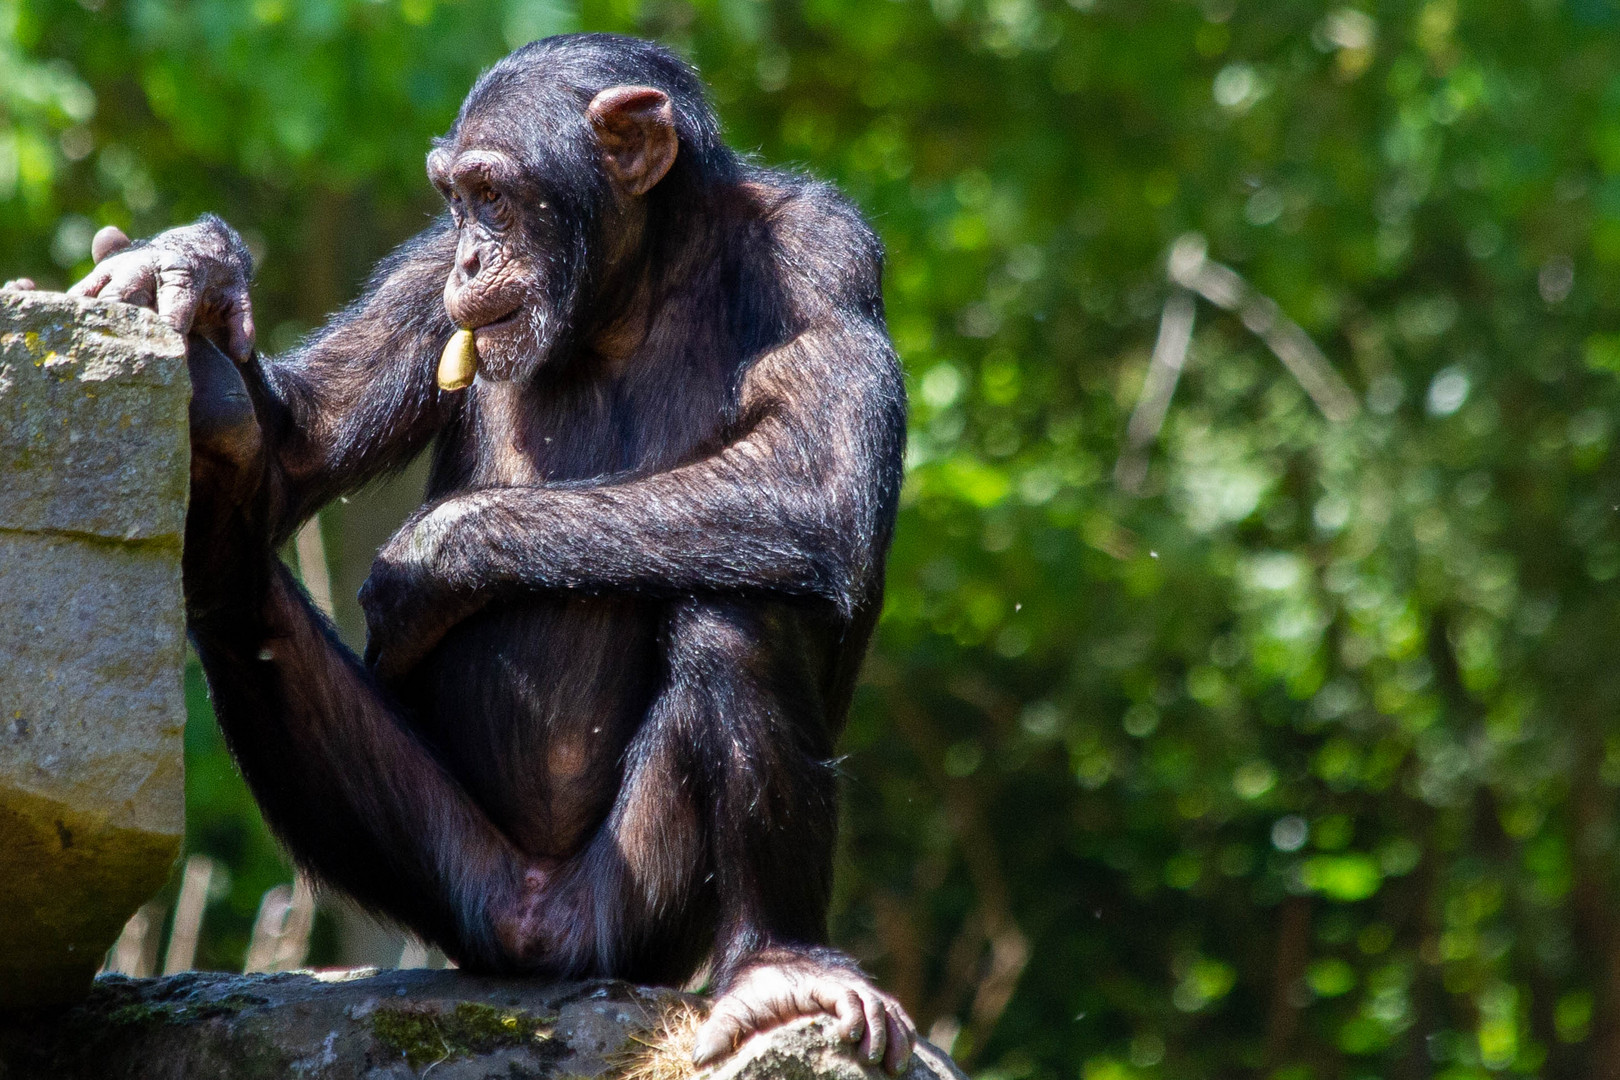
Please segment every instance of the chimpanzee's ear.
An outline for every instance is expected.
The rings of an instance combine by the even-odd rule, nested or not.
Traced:
[[[593,126],[603,147],[605,163],[612,178],[631,195],[639,196],[652,188],[663,178],[674,162],[678,148],[672,105],[667,95],[660,90],[642,86],[615,86],[597,93],[585,112]]]

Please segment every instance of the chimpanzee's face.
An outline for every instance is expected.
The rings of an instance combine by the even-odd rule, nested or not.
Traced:
[[[557,252],[546,250],[555,224],[552,208],[533,183],[526,182],[520,162],[502,149],[472,147],[468,148],[440,147],[428,157],[428,176],[446,200],[457,231],[456,259],[443,291],[446,308],[455,324],[473,331],[482,374],[493,379],[509,379],[541,363],[555,337],[559,302]]]
[[[445,286],[444,301],[453,322],[474,332],[480,375],[496,380],[524,377],[546,362],[577,316],[584,281],[608,276],[624,248],[642,198],[668,173],[679,146],[670,99],[663,91],[643,86],[614,86],[597,93],[581,113],[577,98],[541,93],[496,94],[465,111],[452,136],[428,155],[427,175],[446,200],[458,233],[456,260]],[[606,227],[615,243],[600,234]]]

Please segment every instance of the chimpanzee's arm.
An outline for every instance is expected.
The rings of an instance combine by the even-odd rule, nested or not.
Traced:
[[[904,426],[904,396],[898,364],[877,320],[853,319],[816,327],[758,360],[743,379],[741,436],[711,456],[658,474],[597,486],[495,488],[453,496],[420,513],[382,550],[361,596],[370,629],[369,656],[385,679],[409,669],[450,627],[489,601],[514,591],[626,592],[672,596],[738,591],[820,597],[847,614],[860,604],[879,574],[899,484]]]
[[[96,240],[97,267],[70,292],[153,307],[181,332],[209,337],[236,360],[254,401],[265,448],[266,540],[275,547],[301,522],[328,500],[404,463],[421,448],[442,423],[449,406],[433,382],[437,354],[453,329],[440,297],[454,255],[455,233],[446,218],[404,245],[378,267],[364,295],[293,352],[276,359],[254,355],[253,325],[248,293],[252,265],[240,237],[219,218],[207,214],[197,222],[133,244],[116,229],[103,230]]]
[[[409,240],[378,266],[364,294],[296,350],[275,358],[261,358],[247,371],[270,449],[271,520],[268,531],[276,544],[326,502],[410,461],[442,426],[453,400],[436,387],[434,377],[439,352],[454,329],[440,297],[454,254],[455,233],[442,223]]]

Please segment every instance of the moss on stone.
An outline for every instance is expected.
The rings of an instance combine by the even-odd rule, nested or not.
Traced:
[[[150,1004],[143,1001],[122,1006],[110,1012],[107,1017],[107,1024],[116,1027],[132,1027],[168,1023],[176,1018],[176,1011],[168,1006]]]
[[[429,1008],[382,1008],[373,1013],[370,1021],[373,1035],[382,1045],[399,1054],[414,1068],[450,1058],[488,1052],[505,1047],[518,1047],[551,1039],[554,1016],[537,1017],[522,1010],[503,1009],[481,1003],[461,1002],[448,1011]]]
[[[115,1027],[133,1027],[162,1024],[178,1024],[236,1015],[246,1008],[267,1003],[264,998],[244,993],[236,993],[214,1000],[205,1000],[183,1005],[138,1001],[115,1008],[107,1014],[107,1025]]]

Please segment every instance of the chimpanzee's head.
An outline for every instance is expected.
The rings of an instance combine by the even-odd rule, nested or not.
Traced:
[[[498,380],[527,377],[570,342],[603,285],[645,250],[648,233],[678,220],[680,210],[737,161],[719,139],[718,124],[693,69],[667,50],[651,43],[613,35],[580,34],[546,38],[515,51],[482,76],[466,98],[452,131],[436,141],[427,161],[428,177],[446,199],[458,233],[456,261],[443,292],[446,308],[457,325],[474,329],[481,375]]]

